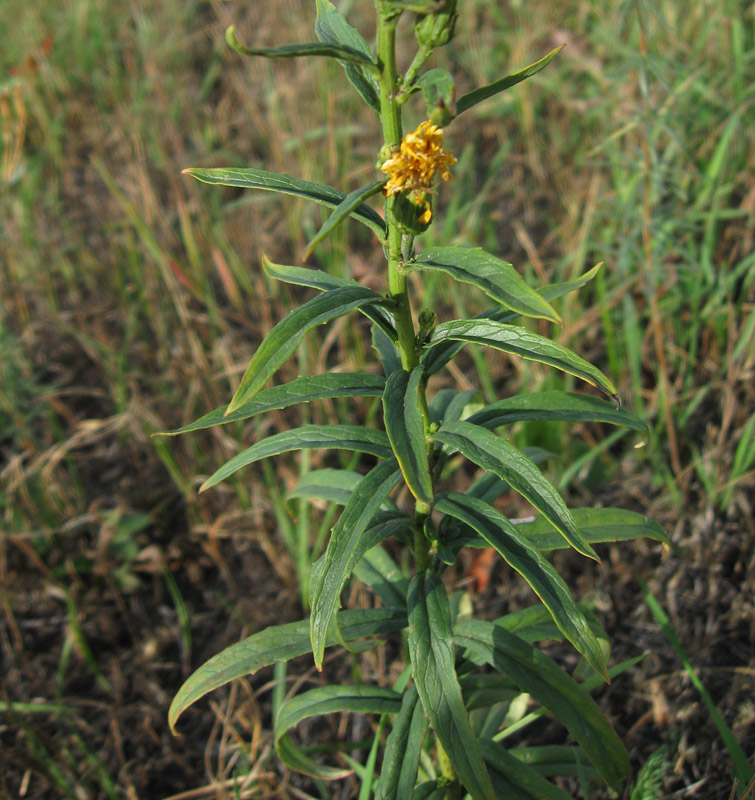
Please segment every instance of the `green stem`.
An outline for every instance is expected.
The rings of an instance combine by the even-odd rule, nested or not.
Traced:
[[[400,81],[397,70],[395,49],[398,15],[391,13],[384,2],[377,0],[377,54],[380,73],[380,113],[385,147],[391,149],[400,147],[402,136],[401,110],[399,103]],[[386,202],[386,210],[389,294],[396,304],[394,309],[399,351],[403,368],[409,372],[419,364],[419,358],[416,333],[412,317],[410,300],[408,295],[406,276],[401,268],[404,258],[402,232],[394,214],[395,198],[390,196]],[[428,563],[429,544],[422,531],[422,522],[431,510],[423,504],[416,509],[417,533],[414,542],[414,554],[418,572],[425,571]],[[423,391],[420,396],[420,407],[426,432],[429,431],[430,421],[426,396]]]
[[[416,80],[417,74],[429,58],[433,51],[433,48],[423,44],[419,49],[414,58],[404,77],[403,85],[405,93],[401,97],[399,101],[402,104],[408,97],[408,92]]]
[[[397,303],[395,314],[399,349],[404,369],[411,370],[417,365],[416,338],[406,286],[406,277],[400,270],[402,259],[402,236],[394,214],[395,198],[391,197],[386,202],[386,220],[388,228],[388,266],[390,295]],[[397,17],[387,18],[381,14],[378,6],[378,19],[377,51],[379,67],[381,71],[380,83],[381,120],[385,145],[390,148],[399,148],[402,136],[401,113],[397,101],[399,85],[395,54],[395,40]]]

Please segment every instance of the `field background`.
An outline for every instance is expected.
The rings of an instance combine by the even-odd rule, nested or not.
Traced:
[[[309,784],[282,772],[270,750],[272,670],[214,694],[185,715],[178,740],[167,731],[167,706],[183,678],[218,649],[270,624],[299,618],[301,585],[322,514],[290,520],[283,501],[302,470],[323,462],[278,458],[198,497],[201,480],[252,439],[302,422],[296,410],[241,426],[172,439],[150,436],[186,423],[228,400],[254,348],[296,296],[262,276],[259,258],[294,264],[323,218],[319,209],[289,198],[202,186],[179,174],[185,166],[257,166],[351,189],[374,180],[379,131],[335,63],[244,60],[224,46],[223,31],[233,21],[243,41],[263,46],[313,39],[314,3],[297,0],[210,3],[191,0],[6,0],[0,4],[0,292],[0,653],[0,796],[33,798],[300,797]],[[547,470],[576,506],[602,503],[642,511],[665,525],[671,549],[640,543],[602,548],[599,566],[565,554],[557,564],[579,598],[591,599],[614,642],[614,661],[648,652],[640,665],[595,694],[628,745],[635,771],[662,745],[668,749],[661,797],[727,799],[732,789],[731,758],[678,657],[647,610],[638,579],[643,578],[664,607],[696,671],[750,760],[755,750],[754,643],[755,535],[755,5],[737,0],[508,0],[464,0],[457,38],[431,62],[454,72],[460,92],[522,67],[562,42],[567,49],[537,77],[463,115],[446,133],[459,161],[427,243],[478,244],[513,263],[536,284],[566,280],[604,260],[599,278],[559,306],[565,323],[556,336],[612,375],[626,404],[650,422],[647,442],[601,427],[523,426],[513,431],[518,444],[544,447],[557,455]],[[551,371],[469,351],[437,385],[469,387],[477,363],[486,397],[565,386]],[[375,364],[363,327],[348,322],[315,332],[281,376]],[[308,263],[383,288],[382,256],[371,237],[346,225],[316,251]],[[489,616],[533,602],[507,569],[462,563],[455,576],[474,590],[480,612]],[[439,280],[411,286],[444,319],[482,310],[482,299]],[[372,25],[372,3],[362,0],[338,4],[366,35]],[[375,653],[358,663],[366,679],[384,681],[392,665]],[[563,742],[562,729],[545,723],[530,730],[531,742]],[[318,741],[336,737],[323,722],[303,733]],[[346,780],[328,796],[355,798],[355,783]],[[332,407],[303,410],[310,420],[329,420]],[[318,680],[304,658],[294,679]],[[375,409],[355,402],[348,410],[361,420]],[[409,123],[423,119],[416,104]]]

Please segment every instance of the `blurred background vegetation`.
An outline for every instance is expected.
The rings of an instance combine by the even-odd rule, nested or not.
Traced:
[[[182,679],[207,657],[246,632],[299,616],[299,580],[319,524],[290,516],[284,497],[306,465],[292,459],[249,471],[198,498],[202,478],[266,429],[256,422],[175,439],[151,438],[227,402],[256,343],[286,311],[293,290],[272,285],[259,270],[260,256],[294,264],[323,219],[320,209],[293,199],[203,186],[179,174],[185,166],[259,166],[351,190],[374,179],[379,130],[335,63],[244,60],[227,49],[222,32],[233,22],[243,40],[261,46],[313,39],[314,4],[308,0],[205,2],[194,0],[5,0],[0,6],[0,292],[0,585],[3,681],[0,691],[0,796],[117,798],[303,796],[270,756],[268,672],[199,704],[182,740],[168,735],[165,709]],[[599,278],[564,304],[558,338],[611,374],[625,403],[649,422],[647,442],[597,427],[523,426],[513,431],[519,442],[556,453],[549,472],[576,505],[605,503],[641,510],[664,524],[673,542],[666,555],[642,544],[605,548],[600,566],[564,557],[559,565],[579,595],[593,599],[621,657],[650,652],[639,668],[598,695],[628,744],[636,769],[663,744],[669,755],[662,796],[724,798],[731,790],[730,760],[679,662],[645,607],[636,578],[642,575],[659,598],[715,702],[750,757],[755,749],[754,659],[755,299],[755,4],[741,0],[463,0],[458,36],[431,64],[449,68],[462,92],[526,65],[562,42],[565,51],[537,77],[463,115],[446,133],[459,160],[427,242],[478,244],[514,264],[537,285],[569,279],[604,261]],[[338,323],[309,340],[287,373],[373,368],[369,340],[360,326]],[[368,234],[348,226],[320,246],[308,263],[383,288],[382,253]],[[482,364],[487,397],[565,386],[563,378],[545,369],[471,351],[466,357]],[[412,287],[444,319],[478,312],[481,301],[433,278]],[[499,567],[478,597],[491,608],[531,602]],[[366,36],[372,28],[372,3],[344,0],[338,6]],[[471,389],[462,359],[438,384]],[[302,421],[289,411],[272,418],[279,429]],[[325,405],[301,411],[314,421],[330,419]],[[422,119],[419,103],[409,111],[411,124]],[[374,655],[376,676],[391,668]],[[353,797],[348,781],[333,796]]]

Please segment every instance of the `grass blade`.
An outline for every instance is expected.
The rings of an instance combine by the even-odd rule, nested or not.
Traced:
[[[700,695],[710,715],[712,720],[732,759],[735,775],[744,787],[755,777],[755,773],[732,731],[718,710],[706,688],[696,673],[673,628],[668,617],[659,602],[645,584],[641,582],[642,589],[645,602],[652,615],[679,658],[691,682]]]

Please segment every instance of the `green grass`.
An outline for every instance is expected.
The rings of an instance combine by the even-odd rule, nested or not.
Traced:
[[[161,526],[203,539],[222,515],[248,514],[259,531],[279,530],[272,546],[305,595],[310,554],[323,548],[322,518],[290,515],[284,497],[303,471],[323,464],[279,460],[277,476],[258,470],[242,474],[199,501],[197,486],[243,444],[270,432],[257,422],[165,441],[150,434],[179,426],[229,400],[256,342],[284,314],[291,289],[270,283],[259,270],[261,256],[293,264],[325,218],[300,201],[202,186],[179,175],[184,167],[252,164],[351,189],[373,180],[377,136],[373,112],[362,110],[337,66],[320,62],[272,63],[242,59],[223,46],[223,29],[234,21],[243,39],[308,41],[314,14],[310,2],[291,0],[252,9],[233,3],[85,0],[0,3],[0,156],[2,314],[0,318],[0,521],[3,531],[29,541],[65,597],[74,584],[89,581],[96,557],[90,548],[68,554],[65,546],[100,513],[117,520],[152,520],[135,538]],[[538,76],[461,117],[447,132],[458,158],[454,182],[441,189],[441,213],[426,243],[474,242],[510,261],[536,284],[569,279],[603,260],[606,266],[591,286],[564,301],[562,340],[609,371],[625,401],[652,424],[647,447],[631,450],[629,439],[601,445],[603,431],[521,427],[514,432],[519,444],[540,446],[562,455],[561,482],[586,493],[615,476],[616,454],[629,454],[632,474],[652,468],[651,495],[670,508],[695,498],[725,514],[755,480],[755,409],[750,382],[755,355],[755,250],[753,245],[755,54],[753,23],[737,0],[580,2],[466,0],[457,42],[430,65],[452,66],[461,92],[523,66],[564,41],[567,49]],[[29,751],[62,794],[70,794],[79,764],[109,796],[113,774],[91,766],[95,751],[70,735],[59,751],[27,721]],[[349,227],[319,246],[308,264],[382,287],[375,242]],[[336,329],[324,350],[314,336],[288,376],[336,363],[358,370],[374,357],[360,331],[349,325]],[[494,355],[483,363],[484,394],[511,394],[521,385],[549,389],[564,385],[562,379],[539,367],[522,368]],[[423,301],[445,318],[476,313],[486,305],[475,293],[451,294],[449,283],[435,276],[423,283]],[[169,571],[164,578],[186,650],[193,644],[180,585]],[[123,537],[107,553],[127,581],[136,556]],[[363,31],[371,24],[369,4],[347,3]],[[465,360],[438,384],[465,386]],[[67,609],[79,646],[88,642],[73,605]],[[104,668],[90,652],[82,663],[100,679]],[[328,422],[328,406],[306,410],[313,422]],[[279,414],[275,427],[305,423]]]

